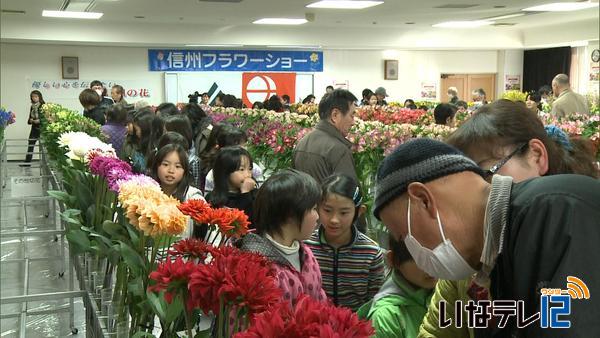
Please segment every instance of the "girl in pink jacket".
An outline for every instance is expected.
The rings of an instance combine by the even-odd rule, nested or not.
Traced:
[[[302,241],[310,237],[317,224],[318,214],[316,209],[320,196],[320,189],[316,181],[307,174],[294,170],[283,170],[271,176],[259,190],[255,199],[253,221],[257,234],[250,233],[234,244],[242,250],[255,252],[261,254],[272,261],[278,283],[283,290],[284,299],[291,301],[293,306],[297,298],[304,293],[319,301],[326,301],[327,298],[322,288],[320,271],[319,266],[311,251]]]

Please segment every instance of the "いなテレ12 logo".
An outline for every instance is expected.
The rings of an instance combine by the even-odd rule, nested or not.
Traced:
[[[545,288],[541,289],[540,302],[540,324],[542,328],[571,328],[571,321],[564,317],[571,314],[571,300],[586,300],[591,297],[589,289],[583,280],[573,276],[567,276],[567,289],[559,289]]]

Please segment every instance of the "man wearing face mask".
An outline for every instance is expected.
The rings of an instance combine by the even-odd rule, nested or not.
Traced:
[[[584,281],[591,293],[600,289],[600,269],[589,264],[600,259],[598,244],[600,240],[600,182],[589,177],[574,175],[557,175],[533,179],[514,185],[510,177],[494,175],[491,185],[484,180],[482,170],[458,150],[444,143],[429,139],[416,139],[400,146],[385,159],[378,170],[374,213],[386,226],[395,239],[403,240],[418,266],[431,276],[444,279],[459,280],[476,273],[476,281],[482,285],[490,285],[491,299],[524,301],[525,311],[523,318],[528,318],[540,311],[540,290],[544,288],[567,289],[567,276],[574,276]],[[499,317],[492,317],[485,329],[476,329],[476,337],[600,337],[600,302],[596,296],[588,299],[571,299],[570,315],[559,318],[570,321],[571,329],[542,329],[540,318],[528,327],[518,329],[515,316],[510,317],[505,328],[498,327]],[[435,295],[431,306],[438,306]],[[453,309],[456,304],[446,304]]]
[[[113,105],[114,103],[113,99],[107,96],[106,95],[106,90],[102,82],[98,80],[95,80],[90,83],[90,89],[94,90],[100,97],[101,99],[99,106],[107,108]]]

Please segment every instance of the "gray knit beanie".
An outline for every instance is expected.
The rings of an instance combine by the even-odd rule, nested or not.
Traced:
[[[399,146],[389,155],[383,161],[378,169],[376,186],[375,191],[374,214],[376,218],[380,219],[379,214],[383,208],[394,199],[406,192],[408,185],[413,182],[425,183],[448,175],[465,171],[471,171],[483,176],[483,170],[474,162],[457,149],[445,143],[436,140],[425,138],[418,138],[409,141]]]

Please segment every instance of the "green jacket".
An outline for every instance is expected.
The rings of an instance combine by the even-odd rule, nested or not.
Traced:
[[[358,314],[361,318],[366,318],[371,320],[376,333],[375,337],[382,338],[415,338],[424,316],[426,314],[433,290],[420,289],[416,289],[412,286],[398,273],[394,273],[383,285],[372,301],[364,305],[359,309]]]
[[[467,292],[472,279],[470,278],[459,281],[439,280],[437,284],[427,313],[423,319],[422,324],[419,330],[418,338],[474,338],[474,331],[465,325],[461,328],[457,328],[454,324],[442,329],[439,326],[439,300],[445,300],[447,304],[445,318],[455,319],[454,311],[455,313],[454,305],[457,300],[462,300],[464,305],[471,299]],[[466,318],[467,314],[463,306],[463,314],[462,318]]]

